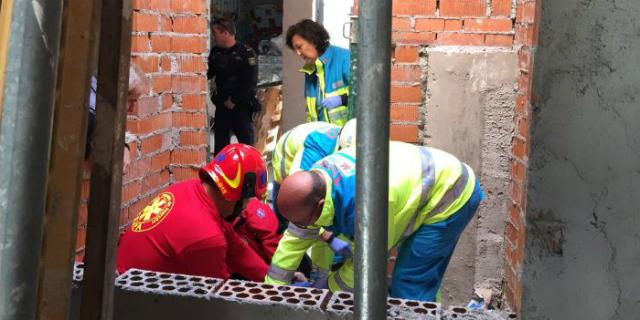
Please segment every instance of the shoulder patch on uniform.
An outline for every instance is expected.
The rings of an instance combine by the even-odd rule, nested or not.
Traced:
[[[175,196],[170,192],[163,192],[151,201],[152,202],[144,208],[132,222],[131,229],[134,232],[143,232],[151,230],[161,223],[171,211],[175,203]]]
[[[254,57],[249,57],[248,60],[249,65],[254,66],[257,64],[257,59]]]

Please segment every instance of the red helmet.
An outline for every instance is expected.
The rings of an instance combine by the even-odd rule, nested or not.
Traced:
[[[216,156],[214,160],[199,170],[200,178],[204,180],[207,176],[211,177],[223,196],[228,201],[236,201],[247,198],[256,197],[262,200],[265,198],[267,187],[267,174],[266,165],[261,155],[258,150],[251,146],[243,144],[230,144],[221,150]]]

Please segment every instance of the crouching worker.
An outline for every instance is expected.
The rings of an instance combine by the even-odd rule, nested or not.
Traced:
[[[435,300],[442,278],[461,233],[472,218],[484,196],[483,192],[471,168],[453,156],[441,150],[391,141],[389,165],[389,203],[388,250],[398,246],[398,255],[392,277],[391,296],[399,298],[427,301]],[[353,240],[355,232],[355,176],[356,172],[355,149],[351,148],[333,154],[316,163],[309,171],[298,172],[285,179],[281,187],[278,204],[282,214],[310,237],[317,236],[321,227],[344,235]],[[317,287],[327,287],[333,291],[352,291],[354,280],[352,259],[348,259],[340,269],[330,273],[327,281]],[[274,262],[280,259],[281,248],[292,247],[288,242],[297,243],[298,255],[303,255],[306,249],[300,240],[284,237],[273,258]],[[286,279],[292,271],[280,269],[272,263],[268,276]],[[288,259],[295,260],[289,250]]]
[[[268,264],[270,263],[273,255],[277,247],[282,235],[278,233],[278,220],[271,207],[257,198],[251,198],[248,202],[245,208],[242,212],[232,223],[234,229],[241,238]]]
[[[229,221],[235,220],[248,199],[255,197],[264,200],[267,184],[267,173],[265,164],[259,152],[253,147],[241,144],[233,144],[224,148],[211,163],[200,169],[199,178],[178,183],[170,187],[155,198],[133,221],[130,227],[120,240],[117,256],[117,271],[121,273],[131,268],[163,272],[178,273],[228,279],[232,273],[253,281],[262,281],[269,267],[262,258],[237,235]]]

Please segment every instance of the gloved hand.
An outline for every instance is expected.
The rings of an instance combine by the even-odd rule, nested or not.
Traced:
[[[291,284],[293,285],[291,286],[306,287],[312,287],[312,284],[309,282],[295,282]]]
[[[334,253],[342,255],[345,259],[351,256],[351,250],[349,244],[345,241],[342,240],[337,237],[334,237],[329,243],[330,248],[334,251]]]
[[[342,97],[340,96],[332,96],[324,99],[322,102],[323,107],[324,107],[329,110],[331,110],[341,105],[342,105]]]
[[[317,280],[313,285],[314,288],[323,289],[328,289],[328,278],[329,277],[325,276]]]

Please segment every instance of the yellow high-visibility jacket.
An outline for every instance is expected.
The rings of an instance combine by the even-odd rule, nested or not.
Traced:
[[[417,146],[400,142],[390,142],[389,191],[388,249],[390,250],[417,230],[421,225],[435,223],[445,220],[460,209],[470,198],[474,188],[476,178],[471,168],[447,152],[432,148]],[[315,223],[305,229],[294,226],[286,231],[273,257],[265,282],[275,284],[284,284],[290,281],[305,252],[318,236],[321,227],[336,233],[342,234],[353,240],[355,232],[355,148],[349,148],[325,157],[311,168],[324,176],[327,187],[324,207],[321,215]],[[351,291],[353,287],[353,259],[347,259],[343,266],[329,275],[329,288],[333,291]]]

